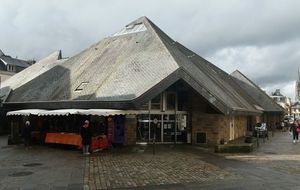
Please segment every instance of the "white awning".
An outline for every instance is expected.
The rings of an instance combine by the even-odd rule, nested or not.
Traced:
[[[79,111],[82,111],[79,109],[60,109],[58,110],[48,110],[50,111],[45,110],[39,113],[38,115],[41,116],[66,116],[70,115],[79,114]]]
[[[26,116],[33,115],[37,115],[41,112],[45,111],[47,110],[37,109],[23,109],[25,110],[20,110],[7,112],[6,116],[7,114],[7,116],[18,115]]]
[[[137,110],[122,110],[106,109],[89,109],[87,110],[83,110],[79,111],[79,114],[82,115],[96,115],[101,116],[118,115],[134,115],[139,113],[139,111]]]
[[[120,115],[134,115],[139,114],[139,111],[137,110],[125,110],[105,109],[66,109],[52,110],[32,109],[28,109],[24,110],[21,110],[8,112],[7,115],[7,116],[12,115],[20,115],[27,116],[31,115],[46,116],[59,116],[78,115],[96,115],[101,116]]]

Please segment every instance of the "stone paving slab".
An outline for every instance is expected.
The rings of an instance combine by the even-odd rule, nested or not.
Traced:
[[[90,157],[86,160],[85,183],[87,183],[90,189],[103,189],[126,188],[147,187],[147,189],[152,186],[163,185],[178,184],[194,182],[202,183],[207,181],[220,180],[226,178],[235,177],[228,172],[224,171],[213,165],[203,161],[201,157],[185,152],[170,149],[167,151],[161,151],[155,155],[149,154],[127,153],[100,153]]]
[[[80,151],[66,150],[44,146],[36,146],[26,150],[23,146],[0,146],[0,190],[44,189],[48,190],[55,189],[63,189],[68,190],[75,189],[83,189],[87,190],[100,189],[120,189],[152,190],[157,189],[161,190],[166,189],[210,189],[214,190],[227,189],[244,189],[249,190],[256,189],[270,189],[274,190],[289,189],[300,189],[300,143],[293,144],[290,136],[286,133],[276,133],[274,137],[262,144],[255,152],[248,154],[215,154],[209,150],[195,146],[174,146],[158,147],[156,155],[151,155],[152,151],[151,146],[146,147],[145,150],[136,149],[135,151],[116,149],[96,153],[90,156],[82,156]],[[33,172],[32,174],[21,176],[27,172]]]
[[[83,189],[83,186],[85,157],[81,155],[81,152],[73,149],[53,148],[49,146],[31,146],[30,148],[26,148],[22,145],[11,145],[7,146],[7,136],[0,136],[0,190],[5,190],[9,189],[16,190],[40,190],[63,189],[67,190],[72,189]]]
[[[293,143],[291,137],[288,132],[279,132],[272,138],[266,143],[261,145],[258,150],[252,153],[248,154],[224,154],[225,158],[249,163],[254,164],[258,166],[263,168],[268,167],[276,171],[288,174],[295,175],[300,175],[300,143]]]

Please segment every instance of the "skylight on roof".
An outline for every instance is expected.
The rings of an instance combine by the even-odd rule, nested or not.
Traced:
[[[140,32],[145,31],[147,30],[146,26],[142,23],[138,23],[134,24],[128,25],[120,31],[114,34],[113,36],[119,36],[127,34],[136,33]]]
[[[82,82],[75,90],[75,92],[80,92],[87,86],[89,82]]]

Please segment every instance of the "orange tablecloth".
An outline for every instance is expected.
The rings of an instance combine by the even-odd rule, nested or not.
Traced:
[[[81,146],[81,136],[79,134],[73,133],[47,133],[46,136],[45,143],[49,143],[64,144],[79,146]]]

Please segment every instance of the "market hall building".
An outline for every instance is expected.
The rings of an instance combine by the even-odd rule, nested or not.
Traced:
[[[19,73],[5,83],[1,91],[1,96],[4,101],[3,108],[10,111],[17,110],[43,109],[47,111],[65,109],[79,109],[74,114],[80,114],[80,110],[85,112],[95,124],[96,129],[102,121],[104,129],[111,118],[115,123],[115,130],[119,130],[118,134],[124,136],[117,142],[126,145],[132,145],[138,143],[149,143],[155,138],[156,143],[183,143],[217,145],[221,140],[230,141],[245,136],[248,126],[258,121],[259,117],[264,111],[235,81],[231,76],[195,53],[169,37],[146,17],[141,17],[113,35],[104,39],[71,58],[62,59],[60,53],[54,54]],[[87,110],[96,110],[100,111],[105,109],[116,110],[119,114],[92,114]],[[27,79],[26,75],[30,75],[33,71],[38,72]],[[68,130],[74,131],[75,126],[69,126]],[[67,118],[73,114],[66,114]],[[10,120],[15,119],[10,115]],[[102,131],[107,133],[107,128]]]

